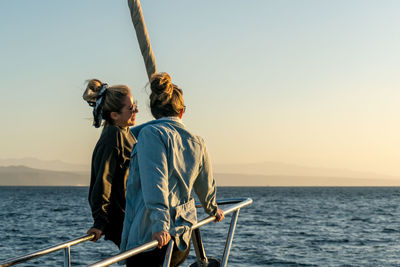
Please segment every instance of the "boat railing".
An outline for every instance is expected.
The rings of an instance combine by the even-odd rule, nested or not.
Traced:
[[[94,234],[91,235],[87,235],[62,243],[22,256],[10,259],[0,264],[0,267],[6,267],[14,265],[58,251],[64,249],[64,267],[71,267],[70,247],[94,239]],[[236,227],[238,217],[240,209],[251,204],[253,200],[250,198],[235,198],[231,199],[217,200],[217,205],[232,205],[223,210],[225,215],[233,213],[231,220],[226,242],[220,266],[227,266],[230,251]],[[207,266],[210,260],[206,256],[200,233],[199,228],[215,220],[215,216],[209,216],[192,226],[192,240],[197,259],[197,265],[191,265],[194,266]],[[99,267],[108,266],[155,247],[158,245],[158,241],[154,240],[140,246],[100,261],[90,265],[90,267]],[[163,266],[168,267],[170,262],[174,243],[172,239],[168,245],[168,247]],[[198,203],[197,208],[202,207]]]
[[[70,266],[70,248],[75,245],[88,241],[92,240],[95,236],[94,234],[90,235],[86,235],[75,239],[70,240],[66,242],[62,243],[46,248],[37,251],[18,257],[7,260],[5,262],[1,263],[0,262],[0,267],[6,267],[14,265],[28,261],[57,251],[64,249],[64,266]]]

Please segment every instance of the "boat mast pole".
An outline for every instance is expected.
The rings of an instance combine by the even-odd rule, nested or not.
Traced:
[[[128,3],[130,10],[132,20],[136,33],[140,48],[144,61],[147,73],[149,80],[150,80],[151,75],[157,72],[157,70],[154,55],[151,46],[144,19],[142,12],[141,6],[139,0],[128,0]]]

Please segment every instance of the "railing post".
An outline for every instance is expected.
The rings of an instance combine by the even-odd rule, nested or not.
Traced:
[[[168,267],[170,266],[170,262],[172,257],[172,255],[174,244],[174,240],[171,239],[171,241],[169,243],[166,253],[163,265],[163,267]]]
[[[200,233],[200,229],[196,228],[198,229],[194,229],[192,233],[192,241],[197,259],[198,266],[200,267],[207,266],[208,264],[208,259],[207,259],[203,243],[201,237]]]
[[[64,249],[64,267],[71,267],[70,256],[70,248],[69,246],[65,248]]]
[[[222,267],[226,267],[227,265],[228,260],[231,247],[235,231],[238,217],[240,209],[237,209],[232,216],[231,222],[228,234],[227,240],[225,246],[222,262]]]

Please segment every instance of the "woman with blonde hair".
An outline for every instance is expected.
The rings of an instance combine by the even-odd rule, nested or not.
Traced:
[[[171,82],[171,77],[166,73],[153,74],[150,83],[151,90],[150,101],[151,114],[157,119],[143,125],[132,128],[132,132],[139,139],[132,152],[127,189],[126,213],[122,236],[121,251],[125,251],[153,240],[158,240],[158,248],[127,259],[127,266],[162,266],[167,246],[172,237],[175,243],[170,266],[178,266],[185,260],[189,252],[190,246],[191,226],[197,222],[195,202],[191,194],[193,189],[207,213],[216,217],[216,222],[224,219],[224,212],[217,207],[216,200],[216,188],[211,169],[211,164],[205,144],[202,138],[190,132],[183,124],[182,117],[185,110],[182,90]]]
[[[126,181],[128,176],[130,157],[133,146],[137,141],[130,131],[129,127],[135,125],[136,117],[138,109],[128,86],[124,85],[109,86],[96,79],[91,79],[88,83],[83,99],[88,102],[93,109],[93,125],[97,128],[101,126],[103,120],[104,120],[102,132],[93,152],[91,168],[91,178],[88,198],[92,213],[94,223],[87,233],[96,235],[92,241],[96,242],[104,233],[106,240],[111,240],[119,247],[120,243],[125,210],[125,201]]]

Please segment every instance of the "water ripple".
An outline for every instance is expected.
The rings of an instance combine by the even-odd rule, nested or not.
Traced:
[[[271,187],[257,188],[224,187],[218,189],[218,198],[252,197],[254,202],[250,207],[241,210],[229,260],[229,266],[237,267],[242,266],[400,266],[400,245],[398,241],[400,237],[400,210],[399,206],[400,188],[275,188]],[[92,223],[89,207],[87,203],[87,188],[55,187],[0,187],[0,262],[6,259],[24,254],[83,235]],[[71,248],[72,266],[84,266],[118,253],[117,248],[110,242],[101,240],[97,243],[88,242]],[[201,231],[207,255],[220,258],[223,252],[229,226],[231,215],[227,215],[226,219],[223,223],[205,225]],[[54,266],[63,264],[63,253],[61,252],[31,261],[21,266]],[[192,250],[186,264],[194,262],[195,256]],[[206,216],[199,209],[199,218]]]

